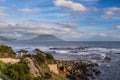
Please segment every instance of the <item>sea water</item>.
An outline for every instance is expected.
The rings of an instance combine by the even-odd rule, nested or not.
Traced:
[[[63,41],[61,42],[4,42],[1,44],[5,44],[10,46],[13,47],[14,50],[17,51],[21,49],[25,49],[31,51],[36,48],[38,48],[43,51],[46,52],[47,52],[51,53],[54,57],[55,59],[60,60],[71,60],[82,61],[80,60],[84,61],[88,61],[96,63],[100,64],[99,65],[99,69],[103,72],[94,80],[120,80],[120,42],[118,41],[100,41],[102,42],[98,41]],[[71,48],[84,47],[86,48],[85,51],[71,52],[68,50],[50,50],[51,46],[53,48]],[[111,60],[108,61],[104,60],[105,57],[109,57]]]

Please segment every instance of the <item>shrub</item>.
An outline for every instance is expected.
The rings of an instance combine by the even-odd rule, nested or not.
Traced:
[[[0,45],[0,57],[4,58],[5,56],[5,58],[8,57],[15,57],[16,54],[11,47],[3,45]]]
[[[38,64],[42,64],[45,63],[46,59],[45,56],[41,55],[42,54],[38,54],[34,56],[35,60]]]
[[[9,78],[7,78],[9,77],[3,74],[0,74],[0,78],[2,78],[4,80],[12,80]]]
[[[17,64],[10,64],[5,67],[7,68],[3,70],[3,73],[9,77],[11,78],[9,79],[16,80],[31,80],[31,77],[29,72],[29,68],[27,64],[23,59],[22,61]]]
[[[4,62],[0,61],[0,71],[4,69],[6,65]]]
[[[45,63],[46,59],[46,57],[44,53],[38,49],[36,49],[33,51],[37,54],[35,56],[34,54],[35,61],[39,64]]]
[[[46,57],[47,59],[51,59],[54,60],[54,58],[51,54],[47,53],[46,52]]]

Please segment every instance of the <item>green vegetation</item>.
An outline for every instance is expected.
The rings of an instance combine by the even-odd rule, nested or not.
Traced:
[[[35,49],[34,51],[36,54],[35,56],[34,54],[35,61],[39,64],[45,63],[46,59],[45,54],[41,51],[39,49]]]
[[[4,62],[0,61],[0,74],[2,69],[3,70],[6,65]]]
[[[5,63],[0,61],[0,77],[4,80],[43,80],[43,78],[39,77],[39,76],[34,78],[34,76],[33,78],[29,72],[29,68],[26,61],[25,60],[21,60],[19,63],[15,64],[5,64]]]
[[[16,54],[15,53],[12,49],[12,48],[4,45],[0,45],[0,57],[3,58],[13,57],[11,58],[15,57]]]
[[[8,63],[7,64],[1,61],[0,62],[0,78],[2,78],[4,80],[46,80],[46,79],[50,80],[54,77],[51,76],[53,75],[50,71],[47,64],[49,63],[47,62],[55,61],[53,56],[51,54],[42,52],[41,50],[37,49],[34,50],[35,55],[34,53],[34,55],[28,54],[27,55],[28,51],[21,49],[23,50],[18,51],[19,54],[17,55],[20,55],[20,62],[14,64]],[[3,45],[0,45],[0,58],[15,58],[16,54],[11,47]],[[28,58],[32,60],[33,60],[35,67],[37,66],[37,68],[39,67],[42,71],[43,72],[38,74],[42,75],[42,74],[45,76],[38,76],[36,77],[32,76],[32,74],[30,72],[31,67],[27,64],[30,63],[25,59]],[[22,56],[21,54],[22,52]]]
[[[32,79],[30,73],[29,72],[29,68],[27,64],[24,60],[22,60],[17,64],[10,64],[0,63],[1,69],[1,71],[2,75],[7,76],[9,79],[14,80],[31,80]]]
[[[45,53],[39,50],[40,49],[35,49],[34,51],[36,55],[33,56],[36,62],[40,65],[44,63],[51,62],[49,61],[54,61],[54,57],[50,54],[49,53]]]
[[[5,80],[11,80],[4,74],[3,73],[4,68],[5,70],[6,64],[4,62],[0,61],[0,77]]]
[[[45,54],[47,59],[50,60],[54,60],[54,58],[51,54],[47,53]]]

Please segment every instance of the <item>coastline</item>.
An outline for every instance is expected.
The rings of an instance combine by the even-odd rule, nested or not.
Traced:
[[[113,60],[112,58],[116,55],[120,55],[118,54],[113,54],[113,57],[109,56],[111,59],[111,61],[106,62],[106,60],[101,60],[100,64],[101,63],[100,65],[99,62],[94,62],[93,60],[93,63],[90,61],[86,62],[88,61],[76,60],[66,60],[68,61],[62,60],[60,60],[56,59],[58,60],[53,60],[53,61],[49,59],[48,61],[47,59],[47,63],[45,62],[42,66],[42,68],[43,70],[45,66],[46,68],[45,70],[48,70],[49,73],[49,69],[50,70],[50,74],[55,77],[56,76],[52,74],[61,75],[62,75],[62,77],[66,78],[67,76],[67,79],[69,74],[70,76],[69,76],[71,79],[70,75],[71,77],[73,74],[73,72],[67,70],[66,71],[66,67],[69,65],[70,67],[69,63],[76,65],[75,66],[79,66],[80,67],[80,65],[78,65],[82,62],[83,63],[89,64],[94,64],[93,68],[92,66],[93,69],[91,69],[91,67],[88,71],[90,70],[91,71],[92,71],[93,74],[90,74],[91,73],[90,71],[89,74],[89,75],[93,75],[94,76],[88,76],[88,74],[87,72],[85,72],[84,71],[85,71],[88,70],[86,69],[87,70],[82,69],[82,70],[80,68],[81,71],[83,70],[84,70],[82,75],[87,75],[87,78],[93,78],[97,79],[97,78],[101,79],[105,79],[104,78],[104,76],[101,76],[101,75],[105,74],[103,70],[105,69],[103,68],[107,68],[107,66],[107,65],[103,67],[101,65],[109,63]],[[80,73],[79,71],[76,70],[78,69],[74,68],[73,69],[72,71],[73,71],[77,73],[75,73],[74,72],[74,76],[77,76],[75,74],[79,75],[80,75]],[[56,66],[58,65],[60,64],[62,64],[61,68],[63,66],[64,68],[64,70],[60,70],[59,68],[61,67]],[[94,71],[97,69],[100,75],[100,76],[99,78],[99,75],[95,75],[96,72]],[[42,52],[43,58],[46,54],[46,52],[44,52],[40,51],[41,54]],[[54,66],[50,67],[54,69],[52,69],[48,68],[50,69],[47,68],[48,67],[50,66],[47,66],[52,64],[52,65],[56,65]],[[109,68],[108,69],[112,67],[111,65],[108,66]],[[29,56],[25,56],[31,58],[30,54]],[[35,59],[38,57],[34,57],[34,54],[33,57]],[[84,68],[87,68],[89,67],[84,66]],[[64,63],[60,63],[58,64],[58,62],[62,62]],[[66,62],[67,66],[65,66],[65,64]],[[46,57],[45,56],[45,60],[46,62]],[[18,66],[19,62],[18,64],[16,63],[14,64],[17,64]],[[19,58],[21,59],[24,57]],[[38,60],[40,58],[39,56]],[[110,72],[110,71],[111,70],[107,71]],[[70,74],[71,72],[72,74],[72,75]],[[106,80],[107,78],[108,77],[105,78]],[[12,65],[14,65],[13,63]],[[40,64],[39,66],[41,66]],[[74,66],[71,66],[73,67],[74,67]],[[99,71],[100,69],[100,73]],[[78,74],[77,72],[79,72]],[[60,75],[59,77],[61,77]],[[91,79],[93,80],[95,79]],[[58,76],[57,77],[58,79]],[[85,79],[85,76],[84,77]]]

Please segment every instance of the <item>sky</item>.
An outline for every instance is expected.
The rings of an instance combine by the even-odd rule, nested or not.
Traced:
[[[120,41],[120,0],[0,0],[0,36],[4,36],[9,38],[26,39],[32,38],[37,36],[41,34],[51,34],[56,36],[61,39],[71,41]]]

